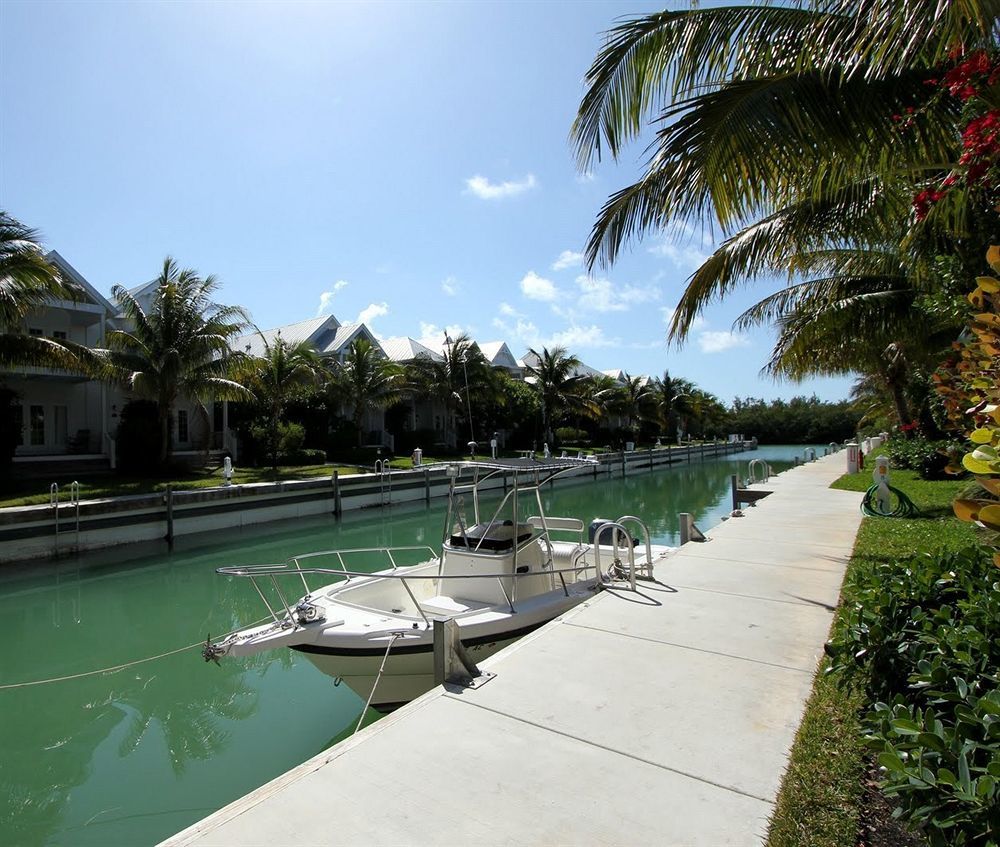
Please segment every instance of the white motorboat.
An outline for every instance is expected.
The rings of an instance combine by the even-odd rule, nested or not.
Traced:
[[[376,548],[311,553],[291,559],[288,565],[219,568],[217,573],[249,579],[269,610],[271,620],[205,645],[205,660],[248,655],[284,646],[301,652],[323,672],[344,682],[374,707],[385,712],[420,695],[434,686],[434,618],[448,618],[456,622],[462,646],[473,661],[486,657],[564,613],[614,581],[635,584],[636,578],[652,578],[653,564],[673,552],[673,548],[651,545],[646,525],[635,516],[592,521],[588,528],[579,518],[546,517],[539,489],[556,477],[592,463],[590,459],[463,461],[447,465],[451,481],[444,538],[439,556],[430,547]],[[496,486],[502,473],[505,481],[502,500],[489,520],[480,517],[480,491]],[[306,591],[298,601],[290,604],[280,582],[290,577]],[[464,495],[471,494],[473,521],[466,521]],[[350,565],[361,558],[365,565],[353,570]],[[463,473],[471,476],[471,482],[461,482]]]

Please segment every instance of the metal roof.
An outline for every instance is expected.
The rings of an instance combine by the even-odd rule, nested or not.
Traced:
[[[410,337],[393,337],[380,342],[383,349],[388,359],[397,362],[409,362],[421,356],[427,357],[435,361],[443,361],[443,356]]]
[[[294,345],[304,341],[311,342],[318,351],[322,352],[322,348],[315,343],[322,329],[336,330],[339,325],[333,316],[328,315],[305,320],[275,328],[250,333],[239,337],[232,344],[233,349],[248,353],[255,356],[265,356],[266,348],[274,343],[279,335],[288,345]],[[332,326],[326,326],[332,322]]]

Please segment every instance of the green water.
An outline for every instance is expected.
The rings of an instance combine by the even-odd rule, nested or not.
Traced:
[[[107,668],[179,649],[261,618],[264,609],[247,581],[216,576],[217,566],[281,562],[293,554],[334,548],[439,544],[443,523],[443,498],[430,504],[349,513],[339,522],[327,517],[277,523],[250,530],[227,530],[180,538],[171,553],[162,545],[135,545],[50,563],[7,569],[0,577],[0,615],[5,633],[0,655],[0,845],[146,845],[158,842],[319,752],[353,730],[364,704],[354,693],[318,672],[299,654],[285,651],[212,665],[203,663],[197,647],[114,672],[32,686],[8,688],[2,686]],[[748,453],[661,470],[558,484],[544,496],[546,513],[584,518],[638,515],[648,523],[654,543],[677,544],[677,513],[688,510],[703,530],[715,525],[730,508],[729,474],[745,475],[750,458],[767,459],[776,470],[788,467],[803,447],[771,447]]]

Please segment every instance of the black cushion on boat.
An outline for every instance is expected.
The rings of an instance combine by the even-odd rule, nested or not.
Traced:
[[[449,540],[450,545],[454,547],[465,547],[467,537],[469,548],[492,552],[502,552],[512,550],[514,543],[514,529],[512,521],[507,520],[500,524],[481,523],[468,528],[464,536],[460,531],[453,533]],[[530,526],[523,524],[518,527],[519,531],[516,538],[518,545],[532,538],[532,530]]]

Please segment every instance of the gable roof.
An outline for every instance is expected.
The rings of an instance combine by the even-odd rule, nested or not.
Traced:
[[[479,347],[484,356],[490,364],[496,367],[503,367],[512,370],[520,370],[524,366],[513,355],[506,343],[502,341],[490,341],[492,342],[479,343]]]
[[[572,376],[577,377],[596,377],[603,376],[606,374],[581,362],[572,372]],[[517,363],[524,368],[537,366],[539,359],[528,351]],[[534,378],[525,377],[529,381]]]
[[[304,341],[308,342],[319,352],[323,352],[325,345],[336,335],[339,324],[331,314],[309,319],[286,325],[243,335],[233,341],[233,349],[242,351],[255,356],[265,356],[266,347],[274,343],[279,336],[288,344],[293,345]]]
[[[325,342],[319,350],[321,353],[338,354],[351,344],[356,337],[364,336],[379,352],[383,352],[378,340],[364,323],[345,324],[338,327],[334,336]]]
[[[56,250],[51,250],[44,256],[50,263],[56,266],[59,270],[71,283],[79,288],[94,304],[103,307],[109,316],[113,317],[117,312],[116,307],[95,288],[63,257]]]
[[[436,361],[443,361],[443,356],[439,353],[422,344],[418,341],[410,337],[393,337],[382,341],[381,345],[387,357],[391,360],[397,362],[407,362],[412,361],[420,356],[424,356]]]

